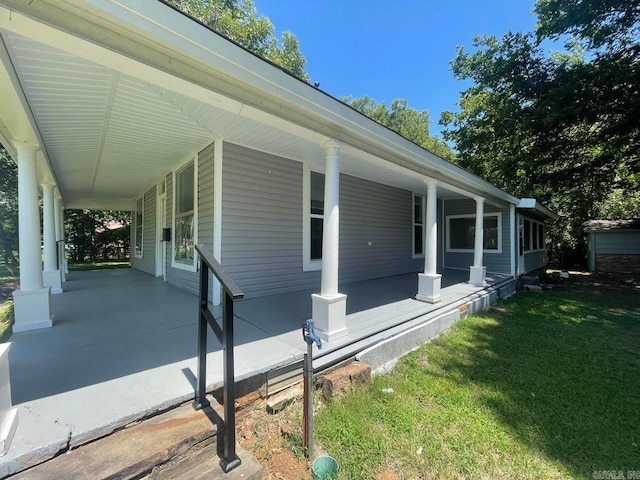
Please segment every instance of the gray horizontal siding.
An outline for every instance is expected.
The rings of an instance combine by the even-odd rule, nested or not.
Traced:
[[[614,231],[610,232],[596,232],[595,253],[622,254],[640,254],[640,231]]]
[[[321,272],[317,271],[303,272],[303,179],[303,164],[264,153],[225,143],[223,151],[223,199],[222,264],[248,297],[265,295],[305,289],[319,289]],[[412,259],[412,197],[410,192],[348,176],[340,175],[340,256],[339,281],[343,283],[416,271],[423,267],[424,259]]]
[[[424,264],[424,260],[415,261],[412,257],[413,201],[412,192],[341,174],[340,181],[340,259],[339,278],[341,282],[351,282],[418,271]]]
[[[448,200],[444,202],[444,221],[442,226],[443,234],[442,239],[445,250],[444,255],[444,267],[449,268],[468,269],[473,263],[473,251],[465,252],[446,252],[446,217],[452,215],[475,215],[476,207],[475,201],[471,199],[465,200]],[[487,268],[488,272],[509,274],[511,271],[511,252],[509,210],[508,208],[501,209],[492,205],[484,204],[484,213],[492,213],[501,212],[502,224],[502,236],[501,240],[502,244],[502,253],[489,253],[485,252],[483,255],[483,263]]]
[[[302,244],[303,232],[302,188],[303,168],[302,163],[285,159],[226,143],[223,148],[223,174],[222,265],[248,297],[319,287],[320,272],[303,272]]]
[[[155,186],[144,193],[143,216],[143,254],[141,259],[132,254],[132,267],[155,276],[156,233],[156,188]],[[135,232],[135,228],[132,230]]]
[[[206,250],[213,253],[214,178],[214,144],[212,143],[201,151],[198,155],[198,190],[197,194],[198,210],[198,230],[197,243],[203,244]],[[199,286],[199,273],[171,267],[173,253],[172,244],[169,244],[167,258],[167,282],[197,294]],[[168,223],[172,223],[173,215],[173,197],[174,193],[173,182],[173,175],[167,175],[167,211]],[[172,225],[172,240],[174,236],[175,226]]]
[[[541,268],[545,267],[547,263],[546,251],[542,251],[528,252],[524,251],[524,264],[525,272],[523,273],[528,273]]]

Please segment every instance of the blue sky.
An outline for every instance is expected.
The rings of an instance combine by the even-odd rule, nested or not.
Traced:
[[[394,98],[406,99],[410,107],[431,112],[431,134],[438,134],[441,130],[437,124],[442,110],[455,110],[460,91],[465,89],[465,84],[454,79],[449,65],[456,55],[456,45],[462,45],[470,49],[473,36],[479,34],[501,35],[509,31],[532,31],[536,18],[531,13],[536,0],[264,0],[254,0],[258,13],[268,17],[275,26],[279,37],[283,30],[291,30],[300,41],[300,48],[307,61],[306,69],[313,82],[320,82],[320,89],[336,97],[351,96],[358,98],[367,95],[379,102],[385,102],[388,106]]]

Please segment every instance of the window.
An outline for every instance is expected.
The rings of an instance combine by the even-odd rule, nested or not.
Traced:
[[[324,175],[316,172],[311,172],[310,176],[311,186],[311,193],[309,209],[310,209],[311,234],[310,241],[310,260],[320,260],[322,256],[323,222],[324,218]]]
[[[424,256],[424,197],[419,195],[413,195],[413,257]]]
[[[196,226],[197,216],[197,199],[195,183],[197,176],[197,167],[195,161],[192,161],[174,173],[174,219],[173,266],[187,269],[195,271],[195,252],[194,248],[197,238]]]
[[[321,265],[323,241],[324,205],[324,188],[325,178],[324,174],[310,170],[309,166],[305,165],[304,169],[303,190],[303,271],[317,270],[321,270]]]
[[[447,216],[447,251],[462,252],[473,251],[475,247],[475,215],[471,216]],[[483,233],[483,251],[490,253],[501,253],[502,249],[501,244],[501,213],[484,214]]]
[[[545,250],[544,233],[544,228],[543,224],[537,224],[538,226],[538,236],[537,234],[538,240],[538,248],[543,250],[544,248]]]
[[[144,216],[143,212],[144,204],[144,197],[140,197],[136,202],[135,223],[135,235],[134,256],[139,258],[143,258],[143,228]]]
[[[523,247],[524,251],[539,251],[545,249],[544,232],[544,225],[539,222],[525,219],[523,223],[524,227],[523,238]]]

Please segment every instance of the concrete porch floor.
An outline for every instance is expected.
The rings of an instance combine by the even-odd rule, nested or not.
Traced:
[[[69,275],[64,294],[52,296],[53,328],[15,334],[11,337],[10,368],[13,405],[19,407],[19,425],[9,452],[0,459],[0,478],[38,463],[69,447],[74,447],[153,413],[190,400],[193,396],[195,382],[197,333],[196,326],[197,297],[139,271],[124,269],[92,272],[76,272]],[[326,345],[323,351],[340,356],[385,338],[382,330],[409,328],[411,321],[482,290],[463,282],[468,278],[468,271],[445,270],[443,277],[442,303],[433,305],[413,300],[417,287],[417,273],[342,285],[340,291],[348,295],[347,318],[348,336]],[[301,359],[306,349],[301,333],[301,325],[311,314],[311,290],[239,301],[236,305],[235,335],[236,339],[235,364],[237,381]],[[211,332],[209,343],[207,384],[213,386],[222,381],[222,357],[219,344]],[[503,281],[504,276],[487,277],[488,285]]]

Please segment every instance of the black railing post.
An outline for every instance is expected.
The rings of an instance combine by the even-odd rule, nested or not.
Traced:
[[[203,258],[200,263],[200,284],[199,297],[198,320],[198,356],[196,396],[194,402],[194,408],[197,410],[210,406],[210,402],[206,398],[206,366],[207,344],[207,320],[203,311],[208,308],[208,278],[209,270]]]
[[[223,394],[224,412],[223,441],[220,464],[226,474],[242,463],[236,453],[235,436],[235,385],[234,362],[234,333],[233,329],[234,311],[234,301],[244,299],[244,295],[230,276],[226,274],[219,263],[203,249],[203,245],[196,245],[195,249],[200,256],[200,281],[198,319],[198,362],[195,398],[193,403],[194,409],[200,409],[211,405],[206,398],[206,365],[207,343],[207,325],[211,327],[222,346],[223,354]],[[222,328],[218,323],[208,308],[209,278],[210,270],[216,277],[222,286],[224,295],[222,307]]]
[[[234,334],[233,329],[234,307],[234,303],[229,293],[225,287],[224,292],[223,315],[223,337],[222,341],[223,355],[223,366],[224,384],[223,395],[225,424],[224,433],[224,448],[223,457],[220,462],[224,471],[228,472],[240,464],[240,459],[236,456],[235,435],[235,386],[234,363]]]

